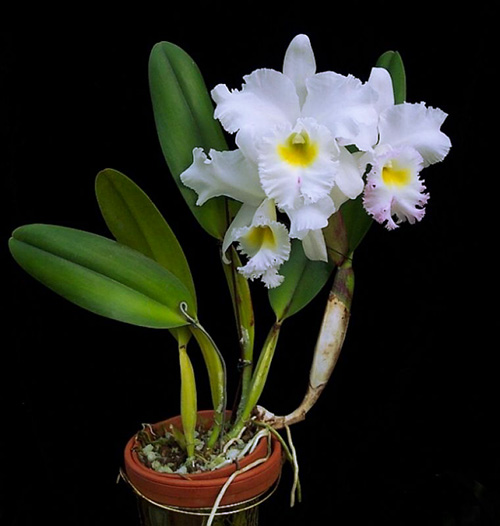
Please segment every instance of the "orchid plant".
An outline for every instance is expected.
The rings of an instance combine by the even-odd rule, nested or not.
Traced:
[[[231,89],[220,83],[209,93],[194,61],[178,46],[163,41],[152,48],[149,65],[150,88],[159,141],[169,169],[189,209],[207,235],[220,245],[220,259],[232,299],[240,357],[240,393],[232,419],[228,420],[227,372],[223,353],[200,321],[195,284],[181,245],[156,205],[130,178],[111,168],[97,174],[96,194],[100,209],[114,240],[63,226],[34,224],[16,228],[10,240],[11,253],[23,269],[52,290],[81,307],[115,320],[144,327],[168,329],[177,342],[181,381],[180,408],[183,424],[182,442],[189,460],[195,457],[197,401],[196,378],[190,356],[192,339],[197,343],[206,364],[215,416],[206,447],[213,450],[239,437],[250,421],[276,431],[303,419],[327,384],[340,352],[348,324],[354,284],[353,253],[374,221],[393,231],[405,222],[412,224],[423,219],[428,196],[420,173],[424,168],[445,158],[452,143],[440,129],[447,115],[439,109],[405,101],[406,81],[401,55],[392,51],[382,54],[365,81],[329,71],[317,72],[313,49],[307,35],[297,35],[285,52],[282,71],[259,68],[243,78],[241,89]],[[258,406],[283,326],[289,318],[308,305],[330,281],[330,292],[313,356],[309,381],[304,400],[296,410],[285,416],[277,416]],[[251,281],[259,279],[266,288],[275,319],[258,354],[254,348],[254,321]],[[235,149],[228,149],[226,134],[234,134]]]

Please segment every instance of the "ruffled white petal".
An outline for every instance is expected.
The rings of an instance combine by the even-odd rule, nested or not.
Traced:
[[[303,238],[302,243],[303,248],[306,255],[310,260],[317,261],[321,261],[328,262],[328,256],[325,238],[321,229],[309,231],[307,235]]]
[[[248,263],[239,269],[244,276],[251,279],[259,278],[266,270],[279,267],[282,263],[288,259],[290,246],[288,233],[286,227],[282,224],[276,221],[270,221],[269,223],[260,225],[254,225],[241,229],[238,236],[239,245],[238,247],[241,252],[249,258]],[[262,236],[256,234],[256,230],[266,230],[265,236],[269,235],[270,242],[255,243],[253,237],[259,238]]]
[[[247,227],[251,224],[258,207],[245,204],[243,204],[238,211],[226,232],[223,240],[222,249],[222,255],[225,263],[229,263],[225,256],[226,253],[231,244],[238,240],[237,234],[241,228]]]
[[[308,95],[302,109],[303,116],[313,117],[319,122],[329,128],[333,136],[343,145],[356,145],[359,149],[364,151],[370,148],[375,144],[377,137],[377,125],[378,115],[374,106],[377,96],[375,92],[368,84],[364,84],[358,79],[351,75],[345,76],[332,72],[321,72],[307,79],[307,87]]]
[[[265,286],[270,289],[279,286],[284,280],[284,276],[279,274],[277,269],[273,267],[267,270],[262,274],[261,279]]]
[[[211,149],[208,158],[201,148],[195,148],[193,152],[193,164],[180,175],[181,181],[188,187],[196,191],[198,195],[197,205],[201,205],[211,198],[219,196],[226,196],[247,204],[258,206],[265,197],[260,183],[256,165],[247,160],[239,150],[219,152]]]
[[[245,278],[253,280],[259,277],[268,288],[277,287],[284,279],[278,272],[280,265],[289,258],[290,250],[290,240],[287,228],[276,220],[276,212],[274,202],[266,199],[255,211],[249,225],[237,228],[236,222],[241,224],[246,221],[251,211],[249,207],[237,221],[236,220],[226,243],[230,241],[238,242],[238,250],[248,258],[246,264],[237,269]]]
[[[286,209],[285,211],[290,220],[290,237],[302,239],[312,230],[318,230],[324,228],[328,225],[328,219],[336,210],[334,203],[330,196],[328,196],[316,202],[294,209]]]
[[[405,147],[400,149],[388,150],[378,157],[374,158],[374,163],[372,169],[368,175],[363,201],[365,209],[378,222],[385,225],[388,230],[393,230],[402,222],[407,221],[412,224],[422,219],[425,213],[425,205],[430,197],[425,192],[425,187],[418,175],[424,164],[423,159],[417,151],[409,147]],[[391,167],[398,167],[392,175],[389,169],[389,175],[384,175],[384,169]]]
[[[301,107],[304,102],[307,94],[306,79],[315,74],[316,70],[316,65],[315,58],[309,38],[305,35],[301,34],[295,37],[291,42],[285,54],[283,69],[283,73],[293,81],[298,95]]]
[[[226,86],[221,84],[215,87],[211,93],[216,105],[214,116],[219,119],[225,129],[231,134],[242,130],[253,131],[256,137],[266,134],[275,126],[285,123],[293,125],[300,114],[300,108],[298,96],[294,85],[291,79],[280,72],[270,69],[258,69],[245,77],[241,90],[229,90]]]
[[[274,134],[263,141],[260,151],[259,162],[259,172],[262,187],[268,197],[274,199],[278,207],[287,209],[296,208],[318,201],[328,195],[334,183],[337,163],[336,159],[339,150],[328,129],[318,124],[311,119],[299,119],[294,127],[284,127],[275,130]],[[291,162],[282,152],[282,148],[293,134],[306,136],[313,153],[302,163]]]
[[[381,114],[379,127],[380,131],[380,145],[403,146],[410,146],[416,149],[424,159],[424,167],[440,161],[450,152],[451,140],[439,129],[448,115],[438,108],[426,107],[424,103],[404,103],[390,107]]]

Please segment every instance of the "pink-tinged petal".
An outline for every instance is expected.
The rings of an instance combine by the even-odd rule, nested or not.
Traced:
[[[387,150],[381,155],[375,158],[375,162],[367,178],[363,199],[363,203],[366,210],[377,222],[384,224],[389,231],[397,228],[399,223],[407,221],[411,224],[421,220],[425,213],[425,206],[430,196],[425,191],[425,187],[419,176],[419,172],[423,167],[423,159],[417,151],[408,147],[399,149]]]

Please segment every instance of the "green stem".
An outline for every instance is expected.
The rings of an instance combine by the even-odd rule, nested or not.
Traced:
[[[280,333],[281,326],[281,322],[276,321],[272,327],[265,341],[252,377],[252,379],[245,403],[227,436],[228,439],[235,438],[250,418],[253,410],[257,404],[264,389]]]
[[[237,269],[242,264],[234,247],[231,247],[226,255],[223,255],[223,266],[229,288],[231,295],[240,346],[240,365],[241,369],[240,388],[240,397],[238,413],[240,413],[245,404],[249,392],[253,369],[254,327],[254,317],[252,301],[248,280],[241,275]]]

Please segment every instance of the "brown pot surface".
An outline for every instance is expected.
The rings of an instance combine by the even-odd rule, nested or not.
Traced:
[[[210,472],[197,473],[184,476],[177,474],[159,473],[149,468],[142,463],[133,448],[136,444],[136,439],[134,435],[127,444],[124,452],[125,472],[130,482],[138,492],[156,503],[178,507],[193,508],[208,508],[212,507],[221,489],[228,478],[236,469],[236,465],[232,464]],[[282,464],[282,455],[281,444],[277,438],[271,437],[271,456],[267,461],[235,477],[224,494],[221,505],[228,505],[249,500],[262,494],[266,491],[275,483],[279,476]],[[253,452],[238,463],[239,468],[243,468],[253,462],[266,456],[268,451],[268,440],[261,440]],[[172,424],[180,428],[180,417],[175,417],[154,425],[153,428]],[[214,411],[201,411],[198,416],[209,421]]]

